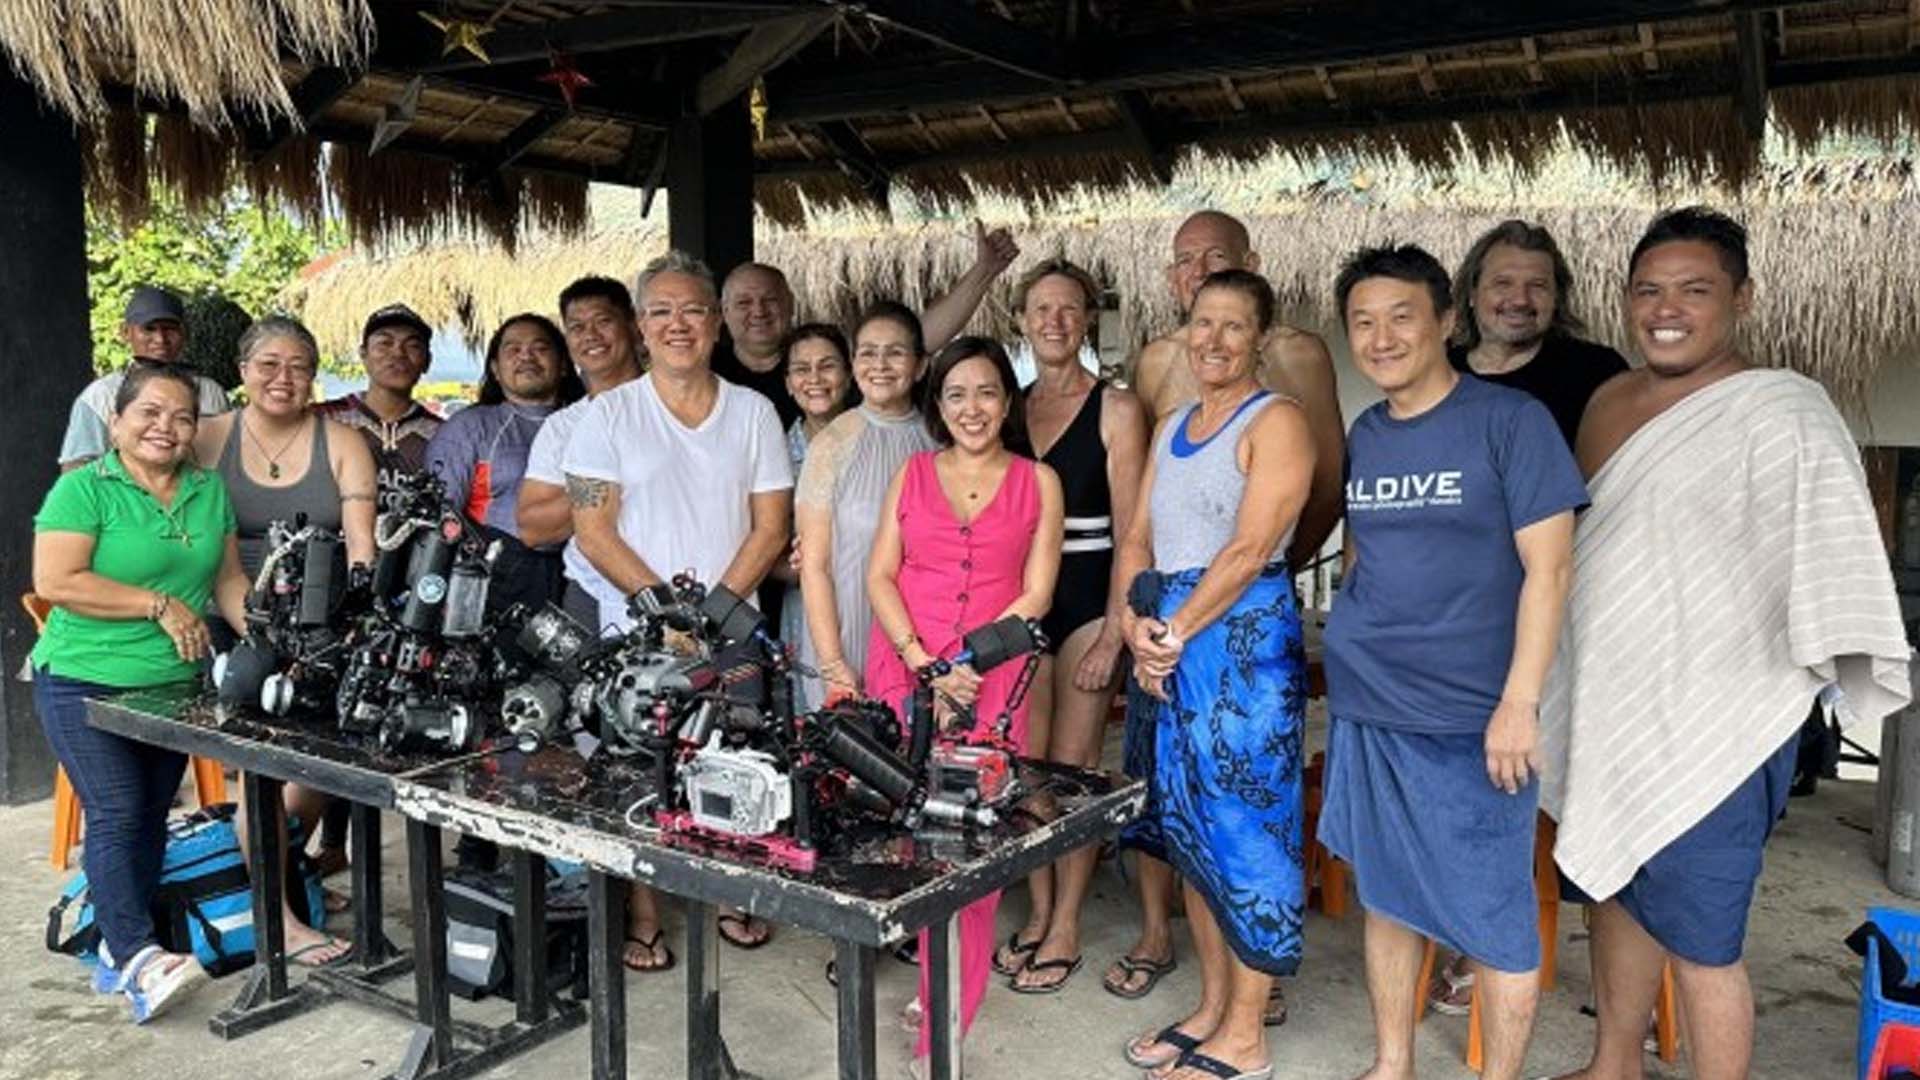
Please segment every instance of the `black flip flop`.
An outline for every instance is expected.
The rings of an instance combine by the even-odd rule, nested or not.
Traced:
[[[1170,956],[1169,960],[1163,962],[1123,955],[1115,964],[1125,973],[1122,983],[1130,982],[1135,974],[1143,974],[1147,977],[1145,982],[1134,991],[1117,986],[1103,978],[1102,986],[1109,993],[1126,1000],[1138,1000],[1148,995],[1162,978],[1177,968],[1177,958]]]
[[[1276,981],[1270,990],[1266,1004],[1262,1014],[1262,1026],[1267,1028],[1283,1026],[1287,1021],[1288,1017],[1287,1003],[1280,984]],[[1275,1008],[1276,1002],[1278,1007],[1276,1012]]]
[[[1005,946],[1006,950],[1012,953],[1017,962],[1011,965],[1002,965],[1000,950],[996,950],[990,961],[993,971],[1003,976],[1012,977],[1025,967],[1032,954],[1036,952],[1042,943],[1042,939],[1036,939],[1029,943],[1021,943],[1017,929],[1008,939]]]
[[[719,936],[731,946],[744,951],[750,951],[766,946],[773,937],[771,925],[767,925],[765,935],[756,939],[749,936],[752,927],[750,915],[729,912],[720,915],[715,919]],[[738,936],[728,933],[725,929],[730,923],[739,927]]]
[[[1083,957],[1078,955],[1068,959],[1057,959],[1045,961],[1029,960],[1025,970],[1032,972],[1043,972],[1064,969],[1064,974],[1056,980],[1039,985],[1022,985],[1016,976],[1010,979],[1009,986],[1016,993],[1031,995],[1044,995],[1058,993],[1082,966]]]
[[[1123,1057],[1130,1065],[1147,1070],[1157,1069],[1181,1059],[1193,1052],[1201,1045],[1202,1040],[1179,1029],[1179,1022],[1175,1021],[1155,1033],[1148,1045],[1163,1044],[1175,1048],[1175,1054],[1168,1056],[1157,1056],[1151,1059],[1134,1053],[1133,1045],[1140,1040],[1137,1036],[1123,1045]]]
[[[1182,1055],[1175,1070],[1193,1069],[1224,1080],[1270,1080],[1274,1072],[1271,1064],[1256,1070],[1243,1070],[1234,1064],[1194,1051]]]
[[[627,960],[623,949],[622,963],[627,970],[648,974],[664,972],[673,969],[677,962],[677,958],[671,948],[662,944],[663,929],[658,929],[650,938],[643,938],[628,934],[625,939],[627,943],[638,945],[652,955],[657,951],[664,954],[664,959],[659,965],[637,965]]]
[[[352,959],[354,951],[351,943],[339,938],[329,936],[324,940],[310,944],[287,954],[286,961],[289,968],[298,968],[312,971],[328,969],[343,965]],[[335,956],[323,961],[305,962],[301,958],[316,951],[344,946],[343,950]]]

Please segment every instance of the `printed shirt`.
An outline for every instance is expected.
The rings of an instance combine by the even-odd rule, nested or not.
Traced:
[[[396,421],[387,421],[365,403],[358,393],[350,394],[315,405],[320,415],[357,429],[365,439],[372,453],[377,467],[378,489],[383,496],[392,489],[395,477],[401,473],[418,473],[426,468],[427,447],[444,421],[440,415],[422,402],[413,402],[407,412]]]
[[[1528,395],[1464,375],[1444,400],[1418,417],[1398,421],[1381,401],[1354,420],[1347,445],[1346,521],[1355,545],[1356,562],[1342,584],[1325,632],[1325,660],[1331,713],[1343,719],[1438,734],[1482,733],[1500,697],[1512,655],[1518,599],[1525,575],[1513,534],[1553,515],[1585,506],[1588,497],[1576,465],[1548,409]]]

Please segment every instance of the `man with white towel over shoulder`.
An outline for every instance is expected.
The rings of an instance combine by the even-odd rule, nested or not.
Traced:
[[[1599,1022],[1592,1062],[1567,1078],[1635,1080],[1642,1075],[1642,1044],[1666,960],[1673,964],[1693,1077],[1728,1080],[1747,1076],[1753,1042],[1753,998],[1741,952],[1764,843],[1787,798],[1801,723],[1816,692],[1836,681],[1862,717],[1884,717],[1909,701],[1908,653],[1888,563],[1856,446],[1845,423],[1820,385],[1794,372],[1752,366],[1739,345],[1739,328],[1753,298],[1744,227],[1717,211],[1691,206],[1654,219],[1630,257],[1625,313],[1631,338],[1645,365],[1611,379],[1591,398],[1576,449],[1592,500],[1576,529],[1574,583],[1558,656],[1542,702],[1543,808],[1560,823],[1555,851],[1566,898],[1593,904],[1591,945]]]

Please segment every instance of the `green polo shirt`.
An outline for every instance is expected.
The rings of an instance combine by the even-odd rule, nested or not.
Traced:
[[[34,522],[36,533],[80,533],[94,538],[91,570],[110,580],[168,594],[195,612],[208,608],[228,537],[236,531],[235,519],[224,483],[213,471],[182,463],[172,506],[164,507],[130,478],[116,451],[62,476],[46,496]],[[118,687],[146,687],[191,680],[198,675],[197,665],[180,660],[169,637],[157,623],[144,619],[102,619],[80,615],[56,606],[32,654],[32,663],[60,676]]]

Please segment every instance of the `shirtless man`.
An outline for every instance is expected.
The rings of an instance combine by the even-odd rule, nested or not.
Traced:
[[[1317,455],[1312,485],[1287,556],[1296,571],[1311,563],[1341,517],[1345,431],[1330,353],[1320,336],[1280,324],[1269,337],[1262,360],[1262,382],[1274,391],[1297,398],[1305,409]],[[1127,999],[1145,995],[1174,962],[1169,923],[1173,881],[1172,869],[1154,856],[1159,842],[1148,831],[1130,828],[1121,841],[1139,851],[1139,884],[1143,913],[1142,933],[1134,946],[1108,969],[1104,980],[1107,990]],[[1259,270],[1259,259],[1244,223],[1219,211],[1201,211],[1190,216],[1176,231],[1166,280],[1184,317],[1207,275],[1225,269]],[[1132,387],[1157,422],[1195,399],[1197,392],[1187,361],[1184,330],[1175,329],[1144,346],[1132,364]],[[1149,765],[1135,749],[1144,743],[1129,707],[1129,772]],[[1267,1016],[1269,1025],[1284,1021],[1285,1009],[1277,982]]]
[[[1345,426],[1341,414],[1332,360],[1323,339],[1313,333],[1278,324],[1264,350],[1262,380],[1271,390],[1297,398],[1305,407],[1317,453],[1312,489],[1287,556],[1296,571],[1312,562],[1341,516]],[[1218,211],[1201,211],[1188,218],[1174,234],[1174,259],[1167,269],[1168,283],[1183,315],[1190,307],[1195,293],[1208,274],[1225,269],[1259,270],[1259,254],[1251,250],[1250,234],[1239,220]],[[1185,358],[1184,332],[1176,329],[1144,346],[1133,363],[1133,388],[1155,417],[1161,419],[1197,396]]]

